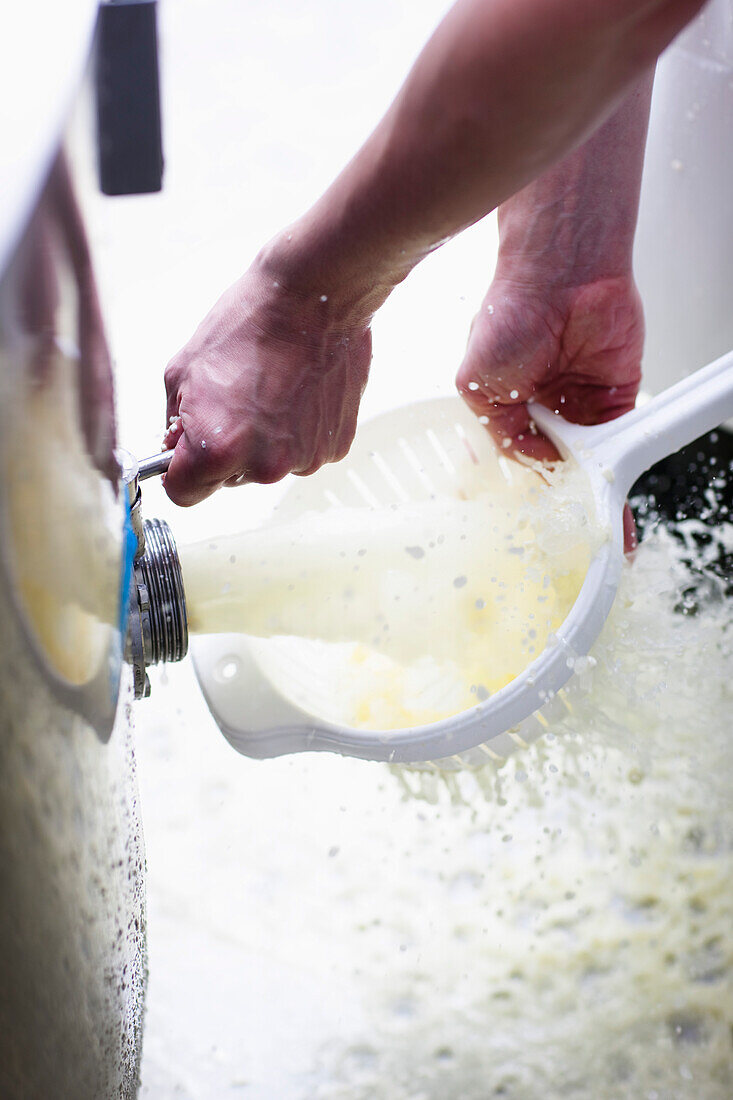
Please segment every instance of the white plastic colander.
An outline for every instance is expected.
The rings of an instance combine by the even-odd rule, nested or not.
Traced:
[[[594,427],[576,427],[538,405],[533,410],[534,419],[565,455],[572,455],[588,474],[601,527],[610,534],[593,558],[579,596],[549,646],[516,678],[489,698],[452,717],[426,725],[386,731],[351,728],[328,718],[332,710],[328,684],[306,660],[308,650],[290,638],[262,645],[243,635],[215,635],[197,638],[192,648],[196,673],[210,709],[221,730],[237,750],[256,759],[303,751],[331,751],[360,758],[408,763],[439,762],[461,767],[503,758],[547,732],[558,712],[567,707],[563,691],[579,660],[589,652],[613,604],[623,565],[622,511],[630,486],[646,468],[733,415],[733,351],[618,420]],[[291,518],[303,512],[346,507],[381,507],[425,500],[455,491],[456,478],[468,459],[477,474],[483,461],[497,462],[485,430],[457,397],[424,402],[391,412],[363,426],[347,459],[295,484],[279,507],[280,518]],[[500,458],[506,478],[512,478],[512,461]]]

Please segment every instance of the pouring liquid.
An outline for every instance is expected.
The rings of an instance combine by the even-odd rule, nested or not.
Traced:
[[[453,492],[387,507],[334,507],[256,530],[179,548],[192,633],[244,633],[260,639],[277,639],[270,654],[276,664],[285,638],[290,662],[295,648],[299,662],[332,669],[334,681],[349,685],[350,703],[341,704],[342,719],[353,725],[374,723],[386,729],[417,721],[430,721],[465,709],[506,684],[540,653],[577,598],[599,532],[594,528],[580,472],[566,467],[548,484],[530,469],[517,468],[507,481],[497,463],[492,476],[473,481],[458,475]],[[444,685],[437,701],[429,686],[438,680]],[[267,649],[258,644],[270,672]]]

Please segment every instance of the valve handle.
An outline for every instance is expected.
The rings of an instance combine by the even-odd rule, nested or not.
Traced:
[[[138,466],[138,480],[143,480],[158,475],[162,475],[167,471],[173,456],[173,450],[168,450],[159,453],[139,461]]]

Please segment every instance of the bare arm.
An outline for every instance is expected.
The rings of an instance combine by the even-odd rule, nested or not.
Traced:
[[[500,267],[507,278],[525,279],[529,265],[539,281],[552,285],[574,285],[630,273],[653,80],[651,71],[640,79],[610,118],[581,146],[499,207]]]
[[[276,480],[289,471],[307,473],[343,455],[350,444],[370,358],[369,321],[395,285],[432,249],[493,209],[579,143],[617,107],[659,53],[703,3],[698,0],[459,0],[422,52],[390,110],[352,162],[308,213],[266,247],[240,282],[225,295],[166,372],[169,414],[183,417],[168,439],[177,448],[167,479],[168,493],[179,503],[192,504],[220,486],[247,480]]]
[[[618,110],[579,148],[499,208],[500,250],[494,278],[473,325],[464,362],[458,374],[458,387],[474,411],[488,420],[488,426],[499,442],[540,458],[553,453],[548,441],[530,433],[526,402],[531,398],[563,413],[568,419],[589,423],[608,419],[633,408],[639,384],[643,336],[643,316],[632,273],[632,255],[652,85],[651,73],[640,80]]]
[[[633,279],[632,256],[653,79],[651,72],[640,80],[614,114],[579,148],[499,208],[500,250],[494,278],[472,326],[466,356],[456,379],[460,392],[500,445],[542,459],[554,457],[554,446],[531,426],[526,401],[537,400],[576,422],[595,423],[620,415],[633,407],[639,387],[644,334],[642,307]],[[630,551],[637,543],[634,521],[628,506],[625,512],[625,544]]]
[[[344,288],[376,304],[424,255],[497,207],[582,141],[599,121],[613,112],[702,0],[656,0],[644,3],[622,0],[459,0],[425,47],[391,107],[367,142],[313,208],[289,232],[293,240],[277,239],[264,255],[303,288],[319,274],[326,290],[342,295]],[[615,126],[622,132],[626,118]]]

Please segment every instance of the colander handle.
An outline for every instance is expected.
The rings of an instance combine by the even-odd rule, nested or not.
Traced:
[[[564,453],[571,452],[584,467],[591,461],[613,472],[617,484],[626,492],[642,473],[655,463],[718,426],[733,415],[733,350],[681,380],[644,404],[607,423],[588,427],[571,424],[545,408],[532,405],[531,412],[538,425]]]

